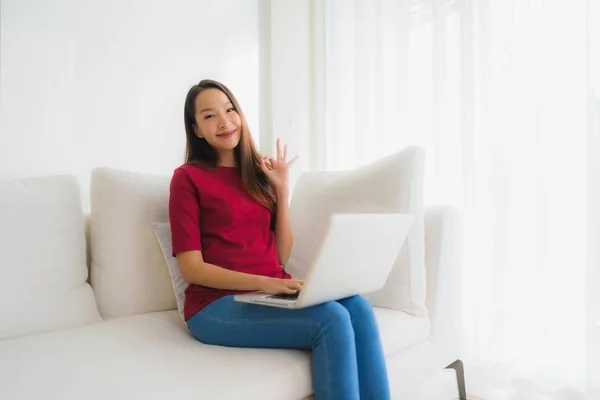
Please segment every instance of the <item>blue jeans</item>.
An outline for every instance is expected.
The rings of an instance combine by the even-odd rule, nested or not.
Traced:
[[[187,321],[189,329],[198,340],[207,344],[236,347],[303,349],[312,350],[312,379],[316,400],[329,400],[334,399],[347,400],[362,399],[385,400],[390,398],[389,385],[385,360],[380,340],[378,327],[371,304],[362,296],[355,296],[302,309],[293,310],[236,302],[231,295],[214,301]]]

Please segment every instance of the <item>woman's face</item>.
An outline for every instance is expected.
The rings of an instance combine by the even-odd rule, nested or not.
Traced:
[[[217,89],[211,88],[202,91],[195,99],[195,119],[196,121],[195,132],[197,136],[204,139],[219,152],[232,150],[239,144],[241,137],[241,120],[240,116],[225,93]]]

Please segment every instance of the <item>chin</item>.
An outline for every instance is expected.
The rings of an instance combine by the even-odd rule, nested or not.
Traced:
[[[232,150],[236,148],[241,142],[241,137],[237,135],[237,138],[232,138],[229,140],[225,141],[221,141],[216,147],[222,150]]]

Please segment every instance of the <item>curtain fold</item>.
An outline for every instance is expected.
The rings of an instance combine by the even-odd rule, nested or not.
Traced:
[[[588,377],[588,391],[595,363],[591,350],[596,340],[590,334],[592,296],[586,296],[586,286],[592,270],[588,264],[588,194],[590,178],[588,143],[593,111],[594,73],[590,72],[591,37],[597,36],[590,20],[590,1],[528,0],[406,0],[323,0],[324,52],[323,75],[325,143],[321,164],[332,170],[354,168],[412,144],[426,148],[426,203],[456,206],[461,212],[463,227],[463,312],[467,365],[473,367],[472,386],[488,399],[582,398]]]

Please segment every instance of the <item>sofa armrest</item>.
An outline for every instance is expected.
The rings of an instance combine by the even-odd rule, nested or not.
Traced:
[[[461,287],[460,235],[459,214],[455,208],[449,207],[426,207],[425,212],[426,251],[425,258],[427,277],[427,291],[426,304],[431,322],[431,333],[430,338],[440,352],[442,357],[449,362],[459,358],[461,354]]]

